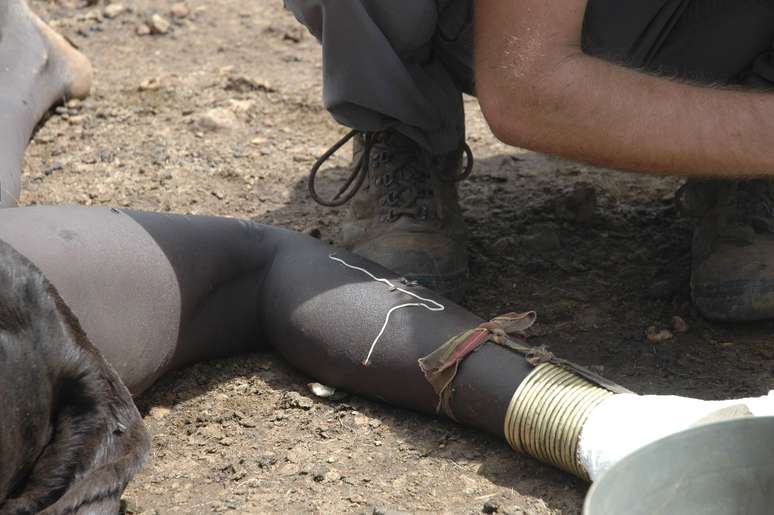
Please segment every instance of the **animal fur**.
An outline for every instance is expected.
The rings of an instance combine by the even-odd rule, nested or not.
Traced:
[[[4,242],[0,242],[0,515],[43,513],[52,515],[117,513],[121,495],[128,482],[144,463],[149,449],[149,437],[128,391],[113,369],[90,342],[77,319],[61,298],[54,287],[32,263]]]

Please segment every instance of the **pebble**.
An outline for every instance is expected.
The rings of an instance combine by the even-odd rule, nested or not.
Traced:
[[[159,77],[154,77],[143,80],[140,84],[138,88],[139,91],[155,91],[161,89],[161,81]]]
[[[115,18],[120,15],[126,11],[126,7],[123,4],[117,3],[107,5],[104,9],[104,16],[111,19]]]
[[[237,128],[239,124],[237,117],[232,111],[224,108],[213,108],[199,115],[197,122],[198,127],[209,132],[218,132],[229,131]]]
[[[333,396],[336,392],[335,388],[330,387],[326,385],[319,383],[308,383],[307,385],[309,389],[315,396],[323,398],[329,398]]]
[[[280,407],[286,409],[301,409],[307,411],[313,407],[313,402],[309,399],[296,392],[286,392],[280,401]]]
[[[325,483],[326,482],[335,482],[339,481],[342,477],[340,473],[339,473],[335,470],[331,470],[327,472],[326,472],[324,476]]]
[[[170,22],[165,19],[165,18],[158,14],[153,14],[148,21],[147,24],[152,34],[157,34],[161,35],[165,34],[169,31],[170,27]]]
[[[170,10],[171,15],[176,18],[184,18],[188,17],[190,13],[190,9],[186,3],[182,2],[178,2],[173,4]]]
[[[689,328],[688,324],[682,317],[678,316],[674,316],[672,319],[672,325],[674,332],[679,334],[683,334],[687,332]]]
[[[654,326],[649,326],[646,331],[646,337],[648,341],[653,344],[658,344],[663,343],[673,338],[673,334],[669,330],[663,329],[659,330]]]
[[[145,36],[151,34],[151,30],[149,26],[146,24],[141,24],[139,25],[138,25],[135,31],[138,36]]]
[[[236,112],[244,113],[250,111],[255,105],[255,100],[245,100],[229,99],[229,105],[232,110]]]
[[[490,500],[485,502],[482,508],[482,512],[486,514],[491,514],[496,513],[500,510],[500,506],[499,504],[495,502]]]
[[[62,163],[58,161],[54,161],[44,172],[45,175],[51,175],[53,172],[62,170],[64,168],[63,167]]]

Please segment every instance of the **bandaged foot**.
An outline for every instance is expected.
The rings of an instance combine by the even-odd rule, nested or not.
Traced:
[[[659,439],[701,424],[744,416],[774,416],[774,390],[767,396],[735,400],[709,401],[673,396],[622,394],[605,398],[588,416],[581,433],[578,448],[579,460],[593,482],[613,465],[629,454]]]

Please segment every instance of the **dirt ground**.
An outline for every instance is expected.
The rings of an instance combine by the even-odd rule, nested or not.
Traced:
[[[58,110],[37,133],[27,153],[22,203],[105,205],[243,217],[300,230],[320,229],[323,238],[336,242],[336,225],[344,211],[319,208],[307,198],[306,173],[316,158],[343,133],[320,106],[320,46],[283,9],[281,0],[189,0],[185,17],[172,17],[170,1],[126,0],[106,18],[100,5],[81,7],[72,1],[31,0],[32,7],[90,56],[97,70],[94,97]],[[761,394],[771,388],[774,359],[770,323],[730,326],[705,322],[691,308],[688,292],[691,222],[677,216],[672,202],[679,180],[636,177],[572,163],[500,145],[487,129],[474,98],[467,100],[469,140],[477,159],[473,176],[461,185],[463,208],[473,233],[471,289],[465,305],[485,317],[513,310],[536,309],[541,317],[532,342],[545,344],[558,355],[592,366],[618,382],[643,393],[674,393],[712,399]],[[164,514],[305,512],[338,513],[450,512],[479,513],[485,508],[502,513],[580,513],[586,484],[513,453],[503,441],[450,423],[351,396],[336,403],[317,399],[307,391],[307,381],[271,352],[201,364],[167,377],[137,401],[153,436],[152,458],[125,493],[127,513]],[[157,13],[172,23],[166,34],[142,35],[145,20]],[[671,338],[655,345],[645,337],[648,327],[670,330]],[[673,330],[675,315],[687,322],[687,333]]]

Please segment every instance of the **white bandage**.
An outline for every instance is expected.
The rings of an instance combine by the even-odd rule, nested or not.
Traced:
[[[755,416],[774,416],[774,390],[767,396],[737,400],[709,401],[673,396],[621,394],[607,398],[594,408],[583,426],[578,447],[579,460],[593,482],[597,479],[614,464],[629,454],[654,441],[689,428],[703,421],[718,411],[732,406],[743,405]]]

